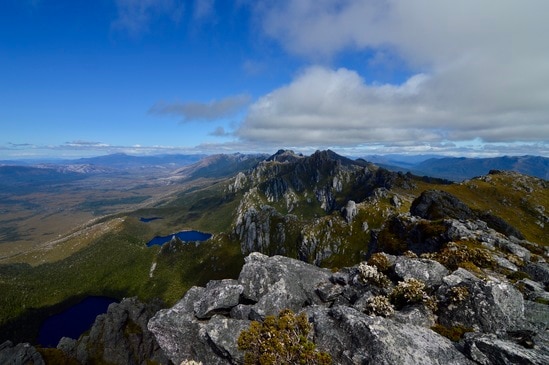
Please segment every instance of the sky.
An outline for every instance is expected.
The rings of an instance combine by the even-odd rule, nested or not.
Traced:
[[[541,0],[186,0],[0,0],[0,159],[45,158],[73,158],[114,153],[145,154],[184,153],[273,153],[282,147],[305,153],[328,148],[342,154],[356,156],[397,153],[489,157],[505,155],[537,155],[549,157],[549,1]]]

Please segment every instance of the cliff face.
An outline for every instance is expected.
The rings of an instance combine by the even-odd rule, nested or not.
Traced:
[[[241,249],[244,254],[257,251],[272,255],[276,254],[299,258],[319,265],[333,254],[351,250],[358,252],[347,239],[341,239],[341,235],[327,235],[323,225],[340,226],[340,231],[348,231],[360,209],[355,202],[394,198],[395,207],[401,200],[393,194],[382,193],[395,186],[410,187],[414,183],[405,175],[394,173],[379,168],[362,160],[354,161],[338,155],[331,151],[319,151],[308,157],[281,150],[246,173],[238,174],[227,190],[231,193],[241,192],[243,197],[237,210],[232,230],[241,243]],[[369,239],[366,233],[360,239]],[[364,220],[355,224],[362,226]]]
[[[332,272],[290,258],[253,253],[248,256],[238,279],[211,282],[205,287],[194,287],[172,308],[159,311],[149,322],[148,326],[169,358],[175,363],[193,359],[208,364],[236,364],[242,362],[244,354],[238,349],[237,339],[240,332],[249,327],[252,320],[261,321],[268,315],[275,315],[285,308],[306,313],[313,330],[312,338],[320,350],[330,353],[335,364],[505,364],[545,364],[549,362],[549,312],[546,305],[529,300],[532,290],[523,288],[526,279],[513,283],[494,270],[481,270],[475,273],[460,267],[453,271],[433,259],[405,256],[377,255],[373,262]],[[528,278],[529,286],[545,285],[541,274],[539,282]],[[547,263],[536,263],[542,272],[549,273]]]

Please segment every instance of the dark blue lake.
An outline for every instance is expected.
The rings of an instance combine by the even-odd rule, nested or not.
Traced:
[[[147,243],[147,246],[150,247],[154,245],[162,245],[170,241],[174,236],[178,238],[183,242],[204,241],[211,238],[212,234],[206,233],[192,230],[194,231],[184,231],[173,234],[166,236],[157,236]]]
[[[148,223],[155,220],[162,219],[162,217],[152,217],[148,218],[142,217],[140,219],[141,222]]]
[[[43,322],[39,332],[38,341],[43,347],[56,347],[59,341],[63,337],[68,337],[78,339],[80,335],[88,330],[94,322],[97,315],[107,312],[108,306],[117,300],[111,298],[105,297],[90,296],[62,312],[50,317]]]

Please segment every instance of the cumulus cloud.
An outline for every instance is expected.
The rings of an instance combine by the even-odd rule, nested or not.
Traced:
[[[487,95],[477,87],[459,89],[462,80],[447,80],[452,75],[438,74],[434,75],[416,74],[400,85],[382,84],[368,84],[354,71],[342,68],[335,71],[324,67],[311,67],[296,78],[293,82],[266,95],[250,106],[247,116],[237,131],[238,136],[247,140],[261,140],[273,144],[312,145],[310,144],[349,146],[364,143],[377,143],[405,145],[470,140],[477,138],[490,142],[533,141],[547,140],[549,133],[549,104],[535,106],[526,104],[517,109],[497,100],[509,97],[506,90],[491,90],[496,95]]]
[[[182,15],[184,8],[184,4],[182,0],[116,0],[116,4],[118,12],[118,17],[112,23],[113,29],[126,31],[129,35],[134,37],[148,31],[150,23],[155,19],[159,17],[170,17],[173,21],[178,22]]]
[[[232,116],[238,112],[251,101],[251,97],[246,94],[240,94],[208,102],[180,102],[170,103],[160,102],[152,106],[149,111],[151,114],[177,116],[182,118],[182,122],[201,121],[212,121]]]
[[[467,0],[457,2],[444,0],[392,1],[366,0],[346,1],[282,0],[277,2],[255,1],[252,6],[265,33],[277,40],[289,51],[315,60],[332,57],[343,51],[362,52],[375,55],[369,61],[373,63],[392,57],[403,60],[411,70],[418,70],[401,84],[380,84],[366,81],[357,72],[343,68],[335,70],[324,67],[311,67],[300,74],[289,84],[262,97],[249,108],[249,113],[236,133],[243,139],[278,144],[308,145],[312,144],[349,146],[361,143],[380,143],[406,145],[480,139],[488,142],[545,141],[549,140],[549,47],[545,47],[549,26],[544,14],[549,13],[549,2],[541,0],[482,2]]]

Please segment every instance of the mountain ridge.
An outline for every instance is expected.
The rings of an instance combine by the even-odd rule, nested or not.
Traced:
[[[0,307],[20,311],[19,299],[23,294],[27,303],[37,306],[52,292],[62,299],[75,288],[87,291],[92,290],[94,280],[108,272],[109,281],[103,286],[108,292],[143,298],[161,297],[171,306],[194,285],[206,285],[209,280],[236,278],[245,256],[255,251],[270,255],[282,255],[313,264],[334,269],[353,266],[380,250],[400,255],[422,243],[433,248],[423,254],[432,254],[452,252],[474,261],[482,259],[483,245],[488,244],[507,252],[498,265],[521,270],[520,259],[527,253],[541,264],[546,261],[547,251],[543,246],[547,237],[549,186],[547,181],[516,173],[495,171],[459,184],[388,171],[363,160],[352,160],[328,151],[319,151],[309,157],[282,150],[270,156],[260,156],[257,163],[238,165],[228,176],[223,171],[206,176],[195,175],[188,183],[174,184],[175,192],[145,207],[101,218],[101,222],[118,222],[93,239],[85,249],[59,261],[33,267],[0,265],[0,275],[6,286]],[[513,234],[496,232],[485,221],[487,216],[477,213],[462,217],[463,223],[455,217],[435,216],[411,211],[411,207],[425,190],[443,191],[451,194],[465,206],[462,212],[488,212],[521,232],[525,239],[511,238]],[[215,234],[212,239],[199,245],[176,244],[163,250],[145,249],[146,238],[178,231],[182,229],[196,229]],[[47,288],[27,286],[53,274]],[[149,223],[141,223],[139,217],[163,217]],[[435,198],[436,212],[445,210],[441,209],[444,199]],[[194,168],[189,175],[209,166],[207,162]],[[467,264],[469,270],[476,270],[474,266]],[[48,298],[53,303],[60,299]],[[473,251],[464,251],[467,246]]]
[[[393,171],[400,171],[409,172],[419,175],[424,175],[448,179],[454,181],[461,181],[488,174],[490,170],[509,170],[544,179],[549,181],[549,158],[538,156],[525,155],[523,156],[505,156],[489,158],[444,157],[440,156],[417,161],[403,162],[398,159],[392,159],[385,157],[377,158],[373,155],[373,162],[379,162],[381,167],[382,166]]]

